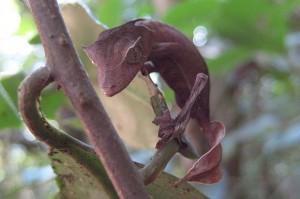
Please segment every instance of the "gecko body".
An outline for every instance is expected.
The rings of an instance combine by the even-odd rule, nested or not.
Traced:
[[[98,79],[101,87],[107,96],[112,96],[118,93],[128,86],[138,72],[145,66],[149,72],[158,72],[175,94],[176,103],[181,109],[188,99],[196,77],[198,73],[203,73],[209,77],[207,66],[199,51],[187,37],[179,31],[172,27],[157,21],[144,19],[137,19],[126,23],[117,27],[103,31],[99,36],[97,41],[85,49],[92,62],[98,66]],[[198,141],[203,138],[203,132],[206,134],[212,133],[210,127],[209,98],[209,79],[194,105],[194,107],[191,112],[191,121],[188,125],[184,137],[187,143],[191,147],[194,154],[199,157],[203,149],[203,142]]]

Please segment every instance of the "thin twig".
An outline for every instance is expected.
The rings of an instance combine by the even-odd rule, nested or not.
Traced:
[[[204,87],[207,81],[208,77],[204,74],[200,73],[197,76],[189,98],[186,103],[179,115],[175,118],[176,124],[174,130],[173,135],[167,143],[156,151],[152,158],[150,162],[141,169],[140,172],[142,175],[145,184],[148,184],[154,181],[157,176],[161,173],[173,156],[179,151],[181,147],[179,143],[175,138],[180,139],[184,132],[188,122],[190,118],[190,113],[193,106],[197,98],[200,94]],[[165,100],[163,96],[157,87],[153,82],[149,76],[149,75],[143,77],[144,81],[145,81],[151,96],[151,104],[156,116],[163,116],[164,112],[169,111]]]
[[[78,115],[86,128],[89,139],[94,146],[97,155],[100,159],[120,198],[148,198],[146,191],[138,172],[131,161],[124,145],[113,126],[97,96],[78,58],[59,11],[57,1],[53,0],[28,0],[38,28],[47,59],[47,64],[55,81],[59,84],[72,103]]]
[[[156,178],[163,170],[171,159],[178,151],[180,147],[177,141],[176,140],[172,140],[163,147],[155,152],[150,162],[141,169],[140,168],[140,172],[144,180],[144,184],[148,184],[154,181]],[[149,76],[144,76],[143,78],[148,88],[149,92],[151,96],[151,104],[153,109],[156,116],[162,116],[165,111],[169,111],[167,105],[163,96],[151,79]]]
[[[153,156],[150,162],[141,169],[140,170],[141,173],[144,179],[144,183],[147,185],[154,181],[158,175],[162,172],[172,158],[178,151],[180,147],[177,141],[176,140],[172,140],[166,144],[162,149],[158,149]]]

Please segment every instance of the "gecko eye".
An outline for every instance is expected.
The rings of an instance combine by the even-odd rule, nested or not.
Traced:
[[[141,49],[140,49],[136,47],[132,47],[134,48],[130,48],[127,53],[126,56],[126,62],[129,64],[138,64],[142,62],[143,61],[143,57]]]

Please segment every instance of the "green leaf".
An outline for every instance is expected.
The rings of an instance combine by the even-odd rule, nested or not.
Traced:
[[[179,180],[179,179],[167,173],[163,172],[160,176],[158,176],[156,180],[151,184],[147,186],[147,190],[153,198],[154,199],[162,199],[160,198],[169,199],[183,199],[181,198],[188,199],[207,199],[207,197],[201,193],[196,189],[186,182],[177,187],[178,188],[174,187],[174,183]]]
[[[289,7],[289,3],[276,3],[275,1],[259,0],[244,1],[236,0],[230,0],[222,2],[218,12],[218,16],[214,18],[214,23],[212,24],[217,34],[233,41],[237,44],[250,48],[259,48],[274,51],[281,51],[284,47],[284,39],[287,32],[287,8]]]
[[[12,76],[6,77],[0,80],[0,119],[1,117],[0,124],[0,129],[2,128],[17,127],[21,124],[21,121],[19,116],[17,112],[17,89],[19,84],[22,80],[24,78],[24,74],[18,73],[20,74],[17,74]]]
[[[209,69],[210,72],[216,74],[222,74],[226,72],[227,72],[235,67],[242,61],[246,59],[251,57],[254,51],[248,49],[240,48],[234,48],[229,50],[228,50],[216,58],[214,59],[207,59],[207,61]]]
[[[134,4],[134,5],[136,12],[137,17],[142,17],[150,15],[153,15],[155,11],[153,5],[148,3],[148,2],[143,1],[145,2],[143,2],[139,1]]]
[[[117,198],[111,183],[108,178],[103,167],[93,152],[85,150],[77,145],[73,145],[72,151],[77,150],[77,157],[79,153],[82,155],[82,160],[73,157],[69,150],[63,150],[51,149],[49,155],[52,165],[57,176],[57,181],[60,191],[58,198],[70,198],[74,199],[91,198]],[[188,199],[205,199],[207,198],[188,183],[183,183],[177,187],[172,186],[179,179],[164,172],[151,184],[146,187],[147,191],[151,195],[153,199],[158,199],[162,198],[167,199],[179,199],[183,198]],[[87,169],[87,164],[89,164],[90,169]]]
[[[24,73],[19,73],[14,75],[4,78],[0,80],[0,119],[1,117],[0,124],[0,129],[5,128],[13,128],[21,126],[21,120],[17,110],[17,94],[18,88],[21,82],[24,78]],[[63,93],[53,88],[45,90],[43,93],[41,104],[41,108],[43,112],[50,118],[54,118],[56,110],[64,103],[66,103],[66,99]]]
[[[30,44],[40,44],[41,42],[40,36],[37,34],[32,37],[31,38],[29,41]]]
[[[103,23],[109,25],[107,26],[112,27],[118,25],[122,22],[125,5],[123,0],[108,0],[106,1],[102,1],[98,8],[96,10],[96,15]]]
[[[58,197],[62,199],[67,198],[78,199],[87,198],[91,199],[95,198],[95,199],[99,198],[103,199],[110,198],[117,198],[114,192],[114,190],[108,178],[105,173],[104,169],[101,164],[97,163],[98,162],[94,155],[88,154],[84,154],[83,158],[87,158],[88,159],[87,163],[95,162],[96,167],[98,167],[97,171],[99,171],[98,176],[90,172],[87,168],[80,164],[68,153],[60,151],[56,149],[51,149],[49,156],[51,160],[52,167],[57,175],[56,182],[59,187],[60,191]],[[78,152],[84,153],[84,151],[80,151]]]
[[[200,25],[204,26],[208,26],[210,25],[210,21],[216,16],[216,12],[219,4],[217,0],[188,0],[186,1],[182,1],[169,9],[167,13],[162,19],[165,22],[174,26],[183,32],[190,37],[193,35],[193,31],[195,27]]]
[[[67,103],[66,97],[64,96],[63,92],[53,88],[45,90],[42,94],[41,103],[41,109],[44,114],[49,118],[55,118],[55,114],[59,107]]]
[[[21,16],[22,20],[20,21],[19,30],[18,28],[17,34],[23,36],[30,35],[34,33],[36,33],[36,27],[33,19],[31,14],[29,13],[27,9],[23,8],[22,7]]]

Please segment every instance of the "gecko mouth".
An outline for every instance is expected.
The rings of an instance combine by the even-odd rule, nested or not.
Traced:
[[[122,84],[115,84],[107,86],[108,85],[103,86],[103,84],[101,87],[104,93],[104,95],[109,96],[107,97],[111,97],[117,94],[127,87],[129,85],[130,81],[129,82],[125,82]]]
[[[116,69],[112,70],[106,70],[101,67],[99,67],[98,80],[100,84],[100,86],[103,90],[105,95],[111,97],[120,92],[127,87],[134,78],[137,73],[141,67],[142,66],[136,65],[134,65],[120,64]]]
[[[111,97],[118,93],[118,91],[119,93],[121,89],[116,89],[118,88],[114,85],[107,87],[102,87],[104,94],[105,95],[109,97]]]
[[[104,95],[109,96],[107,97],[112,97],[115,93],[110,90],[103,89],[104,91]]]

